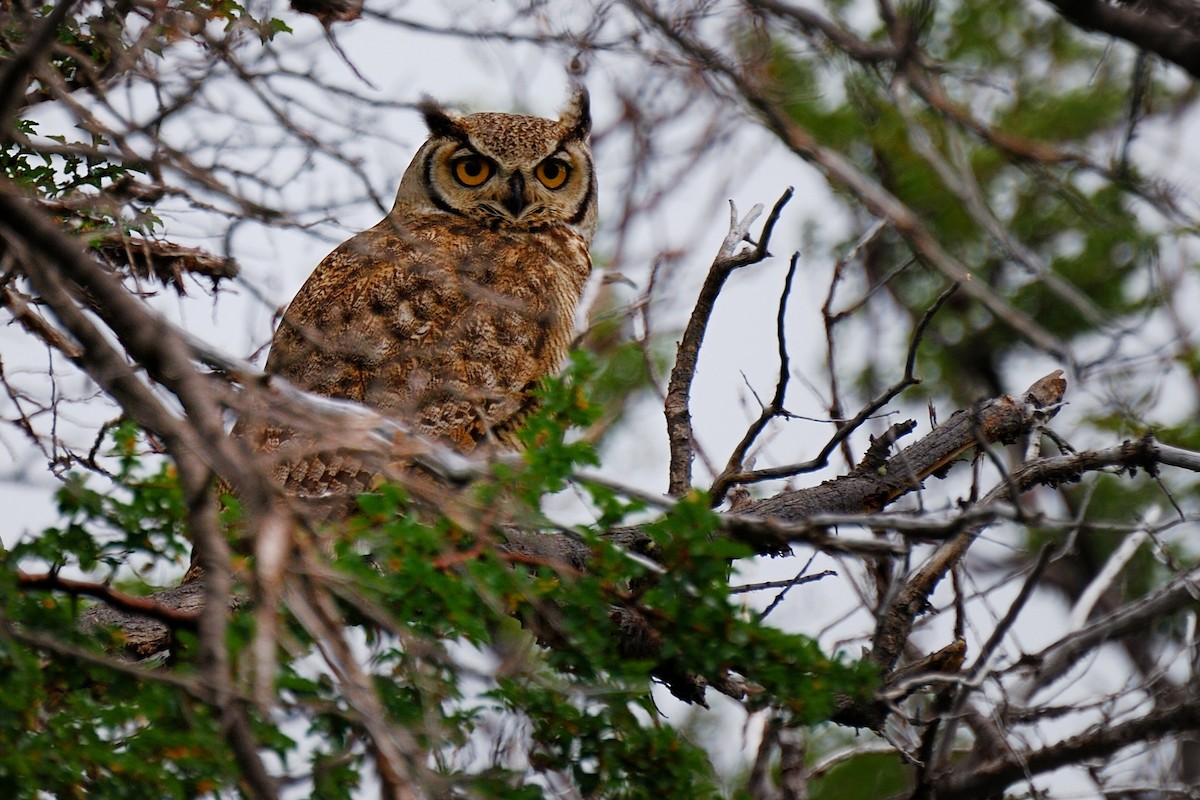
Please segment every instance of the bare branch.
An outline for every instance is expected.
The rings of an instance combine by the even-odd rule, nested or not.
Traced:
[[[828,464],[829,457],[837,447],[864,423],[906,389],[921,382],[915,373],[916,357],[925,332],[932,319],[957,288],[957,284],[951,284],[924,313],[914,329],[907,353],[904,375],[867,404],[853,418],[837,421],[838,430],[826,443],[818,454],[807,461],[789,465],[766,468],[745,473],[728,475],[724,478],[729,484],[750,483],[786,477],[819,469]]]
[[[732,202],[730,230],[710,268],[679,345],[675,364],[670,377],[664,408],[670,445],[669,494],[676,497],[684,495],[691,487],[691,464],[694,452],[690,408],[690,392],[700,350],[715,303],[726,280],[735,270],[761,261],[769,256],[768,248],[772,231],[784,206],[792,196],[793,190],[789,187],[780,198],[766,219],[758,243],[744,249],[741,245],[749,239],[749,227],[761,213],[762,207],[757,205],[740,221]]]
[[[722,502],[730,485],[728,476],[742,473],[747,452],[773,418],[786,414],[784,404],[790,372],[785,335],[785,319],[787,304],[799,258],[799,253],[794,253],[791,260],[780,299],[776,323],[777,346],[780,365],[774,394],[770,402],[761,408],[759,417],[748,427],[742,439],[733,450],[722,473],[717,477],[709,491],[711,502],[716,505]]]

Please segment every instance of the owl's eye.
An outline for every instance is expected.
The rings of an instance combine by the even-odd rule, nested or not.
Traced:
[[[550,158],[538,165],[535,171],[535,176],[547,189],[557,189],[564,185],[569,175],[570,168],[564,161],[554,158]]]
[[[490,161],[478,155],[469,155],[456,159],[453,163],[453,171],[457,180],[465,186],[470,187],[476,187],[485,183],[492,175],[494,170]]]

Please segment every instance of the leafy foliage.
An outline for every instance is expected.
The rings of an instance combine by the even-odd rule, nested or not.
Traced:
[[[837,693],[862,694],[873,685],[869,669],[822,653],[811,639],[771,628],[730,599],[728,564],[749,551],[714,535],[718,522],[702,493],[683,499],[645,527],[653,537],[657,570],[614,545],[604,532],[645,507],[574,476],[579,467],[597,463],[593,447],[569,432],[594,421],[599,410],[587,401],[587,382],[598,369],[579,353],[562,379],[548,380],[540,392],[541,405],[520,434],[528,446],[521,464],[507,466],[475,490],[472,509],[432,520],[413,510],[402,487],[386,485],[363,497],[350,535],[339,538],[333,560],[348,622],[363,631],[363,654],[391,724],[408,731],[439,762],[446,780],[478,797],[541,797],[543,785],[533,776],[564,774],[588,796],[633,798],[721,796],[708,754],[661,718],[649,693],[651,674],[659,664],[677,661],[704,675],[740,670],[765,688],[763,698],[780,698],[797,723],[816,723],[827,717]],[[14,786],[66,787],[75,776],[88,774],[89,796],[195,795],[236,784],[238,772],[214,719],[217,709],[152,678],[138,680],[89,661],[76,670],[68,658],[43,671],[27,643],[8,640],[0,663],[14,708],[0,771]],[[7,553],[4,618],[31,630],[51,629],[85,653],[97,643],[74,630],[79,607],[45,594],[20,592],[11,582],[17,565],[33,557],[89,568],[123,563],[132,552],[165,559],[180,552],[185,511],[172,466],[157,460],[148,470],[135,427],[125,422],[112,430],[114,470],[111,489],[98,491],[82,476],[72,476],[57,495],[63,523]],[[362,783],[366,760],[355,744],[362,732],[342,708],[335,683],[294,655],[283,660],[276,681],[279,705],[303,725],[304,734],[292,739],[264,728],[264,741],[288,765],[308,751],[315,790],[323,797],[349,797]],[[597,523],[579,529],[594,557],[585,574],[543,564],[514,563],[502,546],[502,533],[486,524],[500,506],[512,517],[538,519],[541,498],[575,482],[596,499]],[[523,720],[508,746],[524,755],[468,767],[457,766],[485,733],[478,722],[500,715]],[[615,646],[613,608],[635,611],[662,644],[657,653],[631,654]],[[297,619],[287,622],[293,653],[303,654],[316,644]],[[173,659],[172,673],[195,676],[186,646]],[[231,641],[235,660],[250,638],[241,625]],[[515,615],[547,648],[538,647],[512,622]],[[498,657],[503,668],[485,666]]]

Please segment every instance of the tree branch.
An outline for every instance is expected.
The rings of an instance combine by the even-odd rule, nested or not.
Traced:
[[[1083,28],[1105,33],[1131,43],[1139,48],[1152,52],[1184,69],[1194,77],[1200,78],[1200,34],[1196,25],[1200,22],[1200,8],[1188,3],[1190,14],[1183,18],[1161,8],[1159,3],[1114,4],[1100,0],[1047,0],[1064,17]]]
[[[1123,723],[1102,725],[1088,732],[1039,749],[1025,751],[999,750],[1003,754],[977,766],[958,765],[931,782],[927,796],[943,800],[971,800],[975,798],[1000,796],[1009,785],[1030,776],[1049,772],[1067,765],[1106,757],[1134,743],[1144,742],[1177,732],[1200,728],[1200,700],[1191,699],[1171,707],[1154,711],[1143,716]]]
[[[694,453],[690,408],[690,393],[700,350],[715,303],[726,280],[735,270],[761,261],[769,256],[768,248],[771,235],[783,207],[792,196],[793,191],[790,186],[778,200],[765,222],[758,243],[742,250],[741,245],[748,240],[750,226],[761,213],[762,207],[758,204],[742,219],[738,220],[735,206],[731,203],[731,227],[708,273],[679,345],[675,364],[670,377],[664,408],[670,447],[669,494],[675,497],[683,496],[691,487],[691,464]]]
[[[173,604],[168,606],[149,598],[130,595],[103,584],[64,578],[55,572],[34,574],[18,571],[17,586],[23,591],[42,590],[58,591],[74,596],[86,596],[101,600],[108,606],[123,612],[129,617],[143,617],[160,622],[172,628],[196,629],[199,616],[194,609],[187,609]]]

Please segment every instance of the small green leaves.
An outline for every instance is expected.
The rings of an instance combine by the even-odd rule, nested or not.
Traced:
[[[133,423],[124,421],[108,432],[114,446],[109,454],[117,459],[118,470],[111,475],[111,484],[102,490],[93,488],[97,476],[76,472],[68,474],[54,496],[63,520],[59,525],[46,528],[37,537],[25,537],[13,547],[10,556],[14,563],[28,557],[37,557],[55,567],[73,565],[89,571],[102,563],[115,568],[127,563],[133,554],[179,560],[189,549],[186,536],[186,508],[174,465],[162,458],[146,459],[139,450],[140,434]]]

